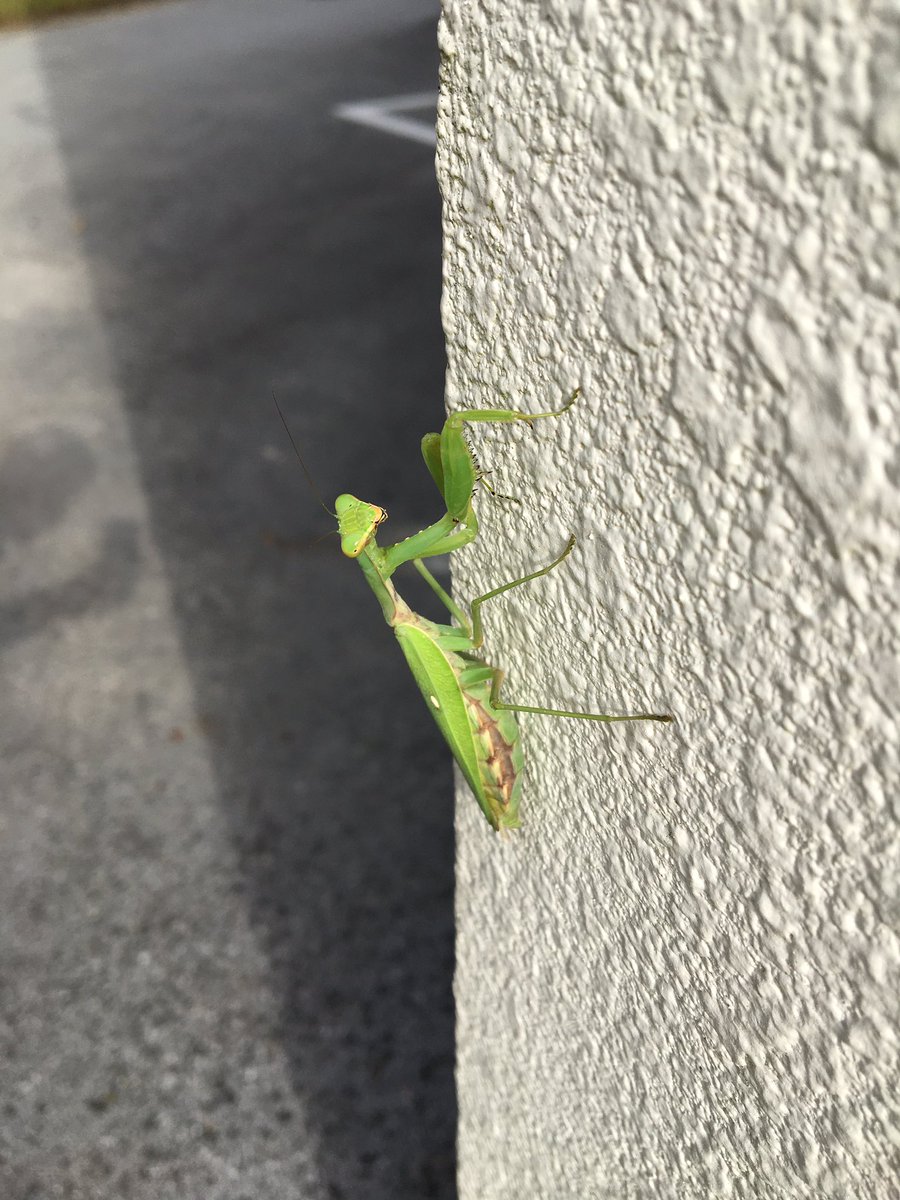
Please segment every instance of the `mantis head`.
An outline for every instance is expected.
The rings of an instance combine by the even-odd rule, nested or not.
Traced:
[[[357,558],[372,538],[377,528],[387,517],[386,511],[378,506],[364,502],[349,494],[342,494],[335,500],[335,512],[337,517],[342,551],[348,557]]]

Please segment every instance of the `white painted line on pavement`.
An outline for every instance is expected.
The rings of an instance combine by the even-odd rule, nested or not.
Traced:
[[[433,123],[398,114],[421,108],[431,107],[437,104],[437,93],[429,92],[342,104],[335,107],[332,112],[336,117],[433,146],[437,142]]]

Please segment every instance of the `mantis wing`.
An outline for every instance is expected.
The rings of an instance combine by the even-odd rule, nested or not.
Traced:
[[[433,717],[441,731],[488,820],[494,823],[480,777],[478,750],[458,677],[446,654],[428,633],[414,625],[402,623],[395,626],[395,632],[410,669]]]

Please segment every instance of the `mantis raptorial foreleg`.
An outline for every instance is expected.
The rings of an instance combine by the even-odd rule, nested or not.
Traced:
[[[418,533],[384,549],[385,563],[390,574],[403,564],[421,558],[450,553],[473,541],[478,533],[478,523],[472,504],[475,487],[481,476],[465,438],[464,427],[466,423],[505,423],[524,422],[530,425],[536,420],[560,416],[570,408],[579,394],[577,390],[560,410],[530,414],[516,410],[473,410],[457,412],[448,417],[441,433],[429,433],[422,440],[423,458],[445,502],[447,512],[441,519]]]
[[[507,423],[524,422],[530,426],[536,420],[561,416],[570,409],[579,395],[580,389],[576,389],[566,404],[558,410],[531,414],[516,410],[462,410],[449,416],[441,433],[429,433],[422,440],[422,453],[427,466],[444,499],[449,514],[462,522],[471,511],[471,503],[475,486],[483,474],[478,467],[465,437],[464,426],[468,423]]]

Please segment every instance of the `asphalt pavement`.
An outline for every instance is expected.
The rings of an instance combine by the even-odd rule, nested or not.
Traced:
[[[436,5],[415,0],[171,0],[0,35],[0,1111],[0,1195],[6,1200],[367,1200],[454,1196],[452,777],[447,756],[361,573],[340,555],[331,520],[309,491],[272,406],[274,391],[327,499],[347,489],[387,507],[397,536],[435,519],[438,497],[419,457],[419,438],[442,421],[439,200],[428,145],[334,117],[336,105],[436,90]]]

